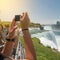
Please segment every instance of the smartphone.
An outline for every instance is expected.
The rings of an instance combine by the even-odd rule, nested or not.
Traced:
[[[16,21],[20,21],[20,15],[15,15],[15,19]]]

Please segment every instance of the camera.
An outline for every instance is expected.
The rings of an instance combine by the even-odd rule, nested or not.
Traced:
[[[20,15],[15,15],[15,21],[20,21]]]

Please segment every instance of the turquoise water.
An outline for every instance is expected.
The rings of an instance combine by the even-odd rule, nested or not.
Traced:
[[[52,32],[56,35],[59,35],[60,37],[60,31],[54,31]]]

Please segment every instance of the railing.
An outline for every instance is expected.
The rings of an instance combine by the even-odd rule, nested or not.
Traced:
[[[15,60],[22,59],[26,58],[25,57],[24,52],[24,48],[23,48],[21,43],[19,39],[18,44],[16,51]]]
[[[22,59],[26,58],[25,57],[24,52],[24,48],[23,48],[21,43],[19,39],[18,44],[17,49],[16,49],[15,60]],[[0,45],[0,50],[3,46],[4,48],[4,45]],[[13,56],[13,55],[12,54],[12,56]]]

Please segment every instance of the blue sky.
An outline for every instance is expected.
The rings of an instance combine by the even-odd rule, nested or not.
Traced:
[[[60,0],[34,0],[30,2],[34,2],[31,4],[32,8],[30,9],[33,9],[32,13],[35,14],[31,17],[33,18],[34,17],[33,21],[34,20],[35,20],[36,17],[37,22],[45,23],[49,24],[47,23],[56,23],[56,21],[60,19]]]
[[[21,14],[23,11],[27,11],[31,20],[31,22],[39,23],[44,24],[49,24],[56,23],[56,21],[60,21],[60,0],[1,0],[3,1],[0,0],[0,19],[3,20],[12,20],[13,16],[17,14]]]

